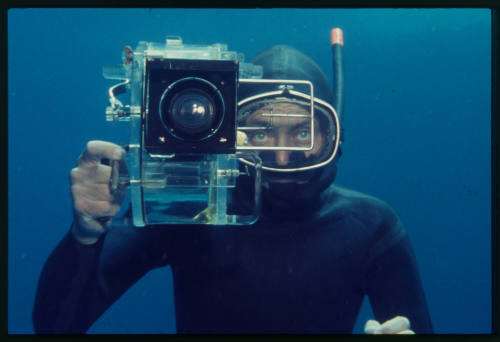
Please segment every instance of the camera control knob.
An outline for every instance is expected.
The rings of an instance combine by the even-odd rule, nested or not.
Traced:
[[[239,170],[235,169],[218,169],[217,172],[218,177],[237,177],[241,174]]]

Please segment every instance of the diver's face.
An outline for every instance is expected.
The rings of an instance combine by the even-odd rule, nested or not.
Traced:
[[[251,126],[273,127],[272,129],[258,130],[248,132],[248,145],[253,146],[274,146],[283,147],[288,146],[303,147],[307,147],[311,145],[310,126],[310,112],[302,106],[290,103],[279,103],[265,106],[254,112],[247,118],[246,123]],[[325,138],[319,129],[319,125],[317,119],[314,120],[314,138],[313,147],[311,150],[303,152],[281,150],[269,152],[274,154],[273,160],[276,167],[281,168],[291,167],[292,159],[294,155],[302,154],[302,158],[309,158],[319,153],[324,143]],[[296,114],[301,114],[305,117],[298,117],[272,116],[272,125],[270,125],[270,117],[263,115],[265,113]],[[286,175],[281,174],[277,182],[284,181],[288,181]]]

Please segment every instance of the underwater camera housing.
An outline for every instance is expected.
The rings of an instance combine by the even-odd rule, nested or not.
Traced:
[[[134,52],[128,45],[123,51],[123,64],[103,67],[103,73],[106,78],[124,81],[109,89],[110,105],[106,110],[107,121],[126,121],[132,125],[126,160],[130,174],[119,176],[114,163],[111,184],[112,191],[127,184],[130,189],[132,225],[139,227],[160,224],[248,225],[256,221],[260,213],[260,160],[256,151],[236,151],[236,119],[238,82],[240,78],[251,79],[262,78],[262,67],[243,62],[243,55],[227,49],[226,44],[198,45],[183,44],[181,37],[167,37],[165,43],[140,42]],[[236,202],[241,200],[236,191],[237,182],[253,183],[250,199],[243,206]],[[130,91],[130,105],[124,105],[115,96]],[[252,169],[238,162],[240,158],[252,161]]]
[[[335,100],[333,106],[315,97],[312,82],[306,79],[263,79],[263,66],[245,63],[243,54],[228,50],[225,44],[200,45],[184,44],[180,37],[169,37],[162,43],[140,41],[134,52],[128,45],[123,49],[122,64],[103,67],[103,77],[122,81],[108,89],[110,105],[106,108],[106,120],[111,121],[125,121],[130,123],[131,130],[126,159],[129,171],[117,161],[112,161],[110,192],[122,192],[127,185],[130,191],[130,208],[126,215],[116,220],[114,224],[132,224],[137,227],[174,224],[179,225],[249,225],[256,222],[261,213],[261,171],[284,174],[310,170],[324,166],[334,158],[343,136],[341,128],[343,90],[342,63],[342,32],[337,27],[331,31],[334,73]],[[272,163],[278,150],[298,156],[297,163],[278,167]],[[289,111],[273,107],[277,103],[287,103],[302,109]],[[130,92],[130,103],[125,105],[115,97],[126,92]],[[320,157],[302,165],[298,163],[314,154]],[[282,140],[273,138],[287,131]]]

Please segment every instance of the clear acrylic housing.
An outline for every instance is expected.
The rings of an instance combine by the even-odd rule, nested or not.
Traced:
[[[127,46],[124,50],[124,63],[120,65],[103,66],[103,74],[105,78],[125,81],[110,88],[110,105],[106,110],[107,121],[129,121],[131,130],[128,156],[127,157],[132,217],[133,226],[142,227],[147,225],[174,224],[247,225],[256,222],[260,213],[260,159],[255,151],[238,152],[234,154],[202,154],[199,160],[180,161],[172,155],[150,155],[143,146],[144,135],[142,118],[146,111],[142,99],[144,92],[144,67],[146,58],[169,58],[211,60],[231,60],[238,61],[240,78],[262,78],[262,67],[244,63],[244,55],[227,49],[226,44],[198,45],[184,44],[179,37],[169,37],[162,43],[140,41],[134,51]],[[239,180],[248,185],[251,191],[250,202],[240,207],[241,196],[237,196]],[[125,105],[115,97],[127,90],[130,95],[130,103]],[[240,162],[241,158],[255,162],[251,170]]]
[[[239,171],[238,155],[217,154],[208,154],[203,156],[203,160],[188,162],[173,162],[165,158],[152,158],[143,153],[142,172],[142,197],[138,196],[133,197],[134,205],[143,209],[144,216],[142,221],[134,218],[135,226],[162,224],[194,224],[231,225],[250,224],[256,221],[260,211],[260,200],[254,198],[251,209],[246,208],[244,212],[239,210],[238,196],[233,196],[238,177],[248,177],[253,184],[254,189],[259,186],[254,181],[260,177]],[[257,153],[249,153],[244,158],[251,158],[258,163]],[[261,173],[259,168],[256,173]]]

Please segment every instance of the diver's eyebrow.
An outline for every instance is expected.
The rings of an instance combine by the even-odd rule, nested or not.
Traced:
[[[290,126],[291,129],[305,128],[309,129],[310,127],[310,121],[308,121],[306,122],[300,123],[293,125]]]

